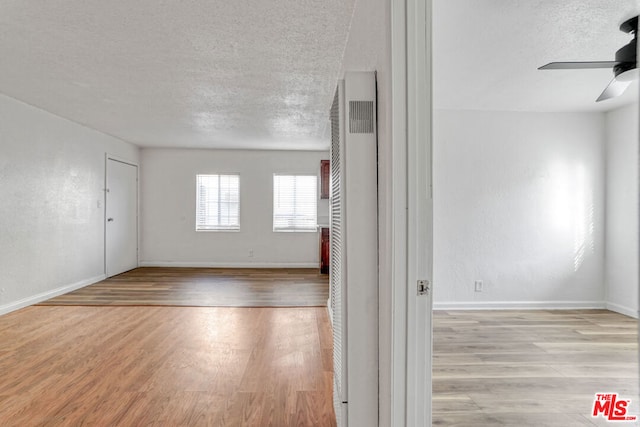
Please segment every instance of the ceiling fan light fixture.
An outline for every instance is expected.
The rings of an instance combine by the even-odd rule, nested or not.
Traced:
[[[624,82],[630,82],[636,80],[640,77],[640,72],[638,68],[634,68],[628,70],[621,73],[616,76],[616,80]]]

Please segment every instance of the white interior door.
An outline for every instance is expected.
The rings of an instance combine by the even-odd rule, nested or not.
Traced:
[[[106,166],[106,184],[105,201],[106,205],[105,226],[105,267],[107,278],[138,267],[138,232],[137,228],[138,204],[138,169],[136,165],[131,164],[107,157]]]

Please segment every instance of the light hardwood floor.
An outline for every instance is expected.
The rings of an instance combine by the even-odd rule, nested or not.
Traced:
[[[326,306],[329,294],[328,275],[319,274],[319,269],[257,269],[203,268],[167,268],[147,267],[135,269],[100,282],[48,300],[42,305],[147,305],[194,306],[267,307]]]
[[[173,426],[334,426],[332,403],[332,336],[325,308],[263,308],[128,306],[109,306],[130,298],[137,303],[174,304],[178,301],[199,302],[213,271],[142,270],[132,272],[137,278],[116,277],[112,286],[106,283],[61,304],[83,304],[87,299],[107,306],[34,306],[0,317],[0,426],[152,425]],[[638,386],[638,321],[606,310],[533,311],[438,311],[434,312],[433,425],[454,426],[575,426],[612,425],[601,418],[590,418],[595,392],[615,392],[632,401],[630,412],[640,413]],[[261,289],[279,286],[272,272],[254,272],[257,285],[248,289]],[[239,270],[221,272],[216,281],[245,284],[248,276],[238,279]],[[182,280],[194,289],[181,294],[178,283]],[[155,295],[147,289],[137,293],[141,285],[157,290]]]
[[[52,307],[34,306],[0,317],[0,426],[7,426],[307,426],[333,426],[331,335],[325,308],[215,308],[173,307]]]
[[[451,426],[546,426],[640,425],[636,423],[609,423],[600,418],[594,419],[590,416],[596,392],[618,392],[621,396],[632,400],[630,412],[636,414],[640,412],[638,385],[638,320],[605,310],[564,311],[435,311],[434,316],[433,415],[434,425]]]

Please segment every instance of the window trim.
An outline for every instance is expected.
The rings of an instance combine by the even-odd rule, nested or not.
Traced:
[[[272,186],[272,231],[275,233],[316,233],[317,229],[318,215],[317,217],[318,205],[318,198],[319,194],[318,187],[318,173],[273,173]],[[314,196],[315,204],[315,224],[309,228],[277,228],[275,225],[275,178],[278,176],[307,176],[315,178],[315,198]]]
[[[196,173],[196,197],[195,210],[196,208],[195,217],[195,231],[199,233],[202,232],[206,233],[209,232],[240,232],[241,230],[241,174],[228,172],[229,173]],[[198,181],[198,176],[237,176],[238,180],[238,206],[237,225],[233,226],[212,226],[216,228],[198,228],[198,210],[200,201],[198,196],[199,192]]]

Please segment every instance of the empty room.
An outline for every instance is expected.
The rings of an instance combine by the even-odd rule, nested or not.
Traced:
[[[350,20],[349,8],[336,1],[313,13],[307,5],[286,1],[241,5],[199,2],[188,7],[179,2],[66,3],[2,3],[0,12],[3,35],[0,50],[6,62],[0,74],[0,192],[2,196],[0,274],[0,424],[4,426],[51,425],[333,425],[331,333],[326,305],[329,295],[326,242],[321,239],[329,221],[328,187],[329,115]]]
[[[434,364],[433,380],[434,418],[441,425],[576,425],[607,424],[607,417],[593,415],[595,394],[610,391],[631,400],[628,414],[638,415],[637,319],[638,307],[638,85],[633,82],[622,95],[595,102],[615,76],[611,67],[540,69],[547,63],[572,61],[613,61],[616,51],[634,40],[634,34],[619,30],[622,22],[638,13],[634,2],[583,1],[579,2],[452,1],[436,0],[433,7],[434,127]]]
[[[0,426],[412,426],[521,426],[636,425],[640,410],[638,385],[639,99],[635,37],[640,6],[636,0],[376,0],[185,2],[176,1],[0,1]]]

